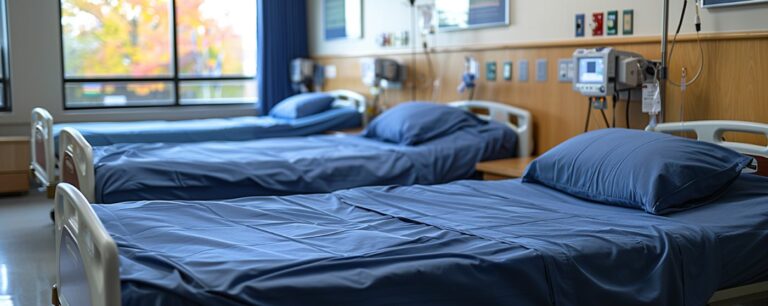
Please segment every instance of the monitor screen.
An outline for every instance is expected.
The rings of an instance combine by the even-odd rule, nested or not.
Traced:
[[[580,58],[578,64],[578,83],[604,83],[606,78],[605,71],[605,67],[604,58],[600,57],[595,58]]]

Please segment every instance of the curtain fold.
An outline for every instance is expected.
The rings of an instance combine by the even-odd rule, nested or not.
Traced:
[[[290,61],[296,57],[309,57],[308,44],[307,11],[306,0],[258,0],[258,64],[259,106],[261,114],[267,114],[272,107],[285,98],[294,94],[290,81]]]

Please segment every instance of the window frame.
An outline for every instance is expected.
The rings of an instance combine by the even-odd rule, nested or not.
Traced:
[[[2,71],[2,77],[0,77],[0,83],[3,89],[1,97],[3,102],[0,106],[0,112],[12,112],[10,71],[10,56],[9,30],[9,25],[7,9],[7,0],[0,0],[0,22],[2,22],[2,33],[0,33],[0,68]]]
[[[64,28],[62,22],[62,2],[67,0],[57,0],[59,9],[59,31],[62,84],[62,102],[64,110],[122,109],[129,108],[187,107],[199,107],[245,105],[258,105],[259,101],[258,96],[253,101],[241,100],[244,102],[202,103],[195,103],[183,104],[180,96],[181,84],[185,82],[206,81],[251,81],[255,83],[258,93],[258,67],[254,77],[228,75],[204,77],[197,76],[189,77],[183,77],[179,71],[178,40],[177,0],[170,0],[171,28],[171,51],[173,58],[171,64],[173,71],[172,76],[166,77],[67,77],[66,70],[64,43]],[[98,106],[75,107],[67,105],[67,84],[105,83],[109,82],[170,82],[173,86],[173,104],[161,103],[155,104],[133,105],[109,106],[102,105]],[[254,26],[258,27],[258,11],[255,13]],[[258,42],[258,36],[254,38]]]

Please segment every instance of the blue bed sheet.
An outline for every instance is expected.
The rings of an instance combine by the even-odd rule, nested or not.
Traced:
[[[337,108],[322,113],[297,119],[281,119],[268,116],[249,116],[239,117],[173,121],[98,122],[90,123],[71,123],[55,124],[54,129],[55,146],[58,150],[58,136],[61,129],[65,127],[71,127],[77,129],[92,146],[103,146],[121,143],[184,143],[210,141],[237,141],[278,137],[302,136],[316,134],[331,130],[355,128],[362,125],[361,115],[356,110],[349,108]]]
[[[321,193],[361,186],[384,185],[438,184],[472,177],[475,172],[475,165],[478,161],[509,157],[515,154],[517,135],[503,124],[490,123],[485,125],[463,129],[447,136],[415,146],[406,146],[368,139],[361,136],[339,135],[268,139],[236,142],[211,142],[180,144],[121,144],[94,148],[94,164],[96,181],[95,192],[97,204],[147,199],[186,199],[190,200],[221,199],[260,195],[282,195],[302,193]]]
[[[744,175],[715,203],[681,213],[658,217],[636,210],[584,201],[542,186],[513,180],[492,182],[464,181],[435,186],[367,187],[325,194],[278,197],[256,197],[214,202],[141,202],[94,206],[95,211],[119,247],[123,305],[606,305],[704,305],[716,289],[768,279],[768,258],[764,247],[768,241],[768,179]]]

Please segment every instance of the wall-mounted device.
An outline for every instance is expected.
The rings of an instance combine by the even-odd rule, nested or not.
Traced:
[[[572,58],[566,58],[558,60],[558,81],[564,83],[572,83],[574,73],[573,62]]]
[[[607,13],[606,22],[606,34],[609,36],[613,36],[618,35],[619,22],[618,18],[618,11],[610,11]]]
[[[528,60],[520,60],[518,64],[518,81],[521,82],[527,82],[529,78],[529,64]]]
[[[373,87],[389,88],[400,87],[406,78],[406,67],[397,62],[396,60],[383,58],[368,58],[361,60],[362,76],[363,84]]]
[[[548,78],[548,60],[546,59],[538,59],[536,62],[536,81],[541,82],[546,82]]]
[[[497,77],[497,63],[494,61],[488,61],[490,62],[486,62],[486,80],[489,81],[496,81]]]
[[[623,13],[623,25],[622,27],[624,36],[625,35],[632,35],[634,32],[634,11],[630,9],[628,10],[624,10]]]
[[[290,65],[291,73],[291,80],[294,91],[303,93],[313,91],[319,91],[324,84],[324,72],[322,66],[318,65],[312,60],[304,58],[297,58],[292,60]]]
[[[369,113],[367,114],[368,118],[372,118],[380,112],[387,109],[386,102],[381,101],[381,97],[384,91],[388,89],[397,89],[402,88],[402,82],[406,80],[407,72],[406,67],[395,60],[383,58],[366,58],[361,60],[362,79],[363,83],[371,88],[371,93],[374,97],[371,107],[368,108]]]
[[[507,61],[509,62],[504,62],[503,67],[503,79],[506,81],[510,81],[512,80],[513,70],[513,62],[511,61]]]
[[[585,35],[585,15],[583,14],[579,14],[575,15],[575,36],[578,37],[584,37]]]
[[[639,54],[607,48],[598,48],[596,49],[579,49],[574,52],[573,57],[576,73],[573,82],[573,89],[588,97],[609,97],[614,95],[617,91],[640,88],[645,80],[653,77],[652,69],[648,71],[649,62]]]
[[[460,93],[463,93],[467,90],[469,90],[469,100],[472,100],[474,96],[474,89],[476,86],[476,79],[479,72],[479,66],[477,60],[471,56],[466,56],[464,64],[464,71],[461,77],[461,82],[456,90]]]
[[[616,102],[621,99],[621,91],[626,91],[626,118],[629,118],[629,106],[631,93],[644,86],[647,80],[654,80],[655,71],[658,69],[656,63],[646,60],[639,54],[607,48],[598,48],[594,49],[577,49],[573,55],[573,64],[575,68],[575,76],[573,80],[573,89],[588,98],[590,108],[587,114],[584,131],[589,131],[592,109],[599,109],[606,127],[616,127]],[[605,113],[609,96],[613,102],[613,124],[610,123]],[[629,119],[626,119],[626,126],[629,127]]]
[[[603,35],[604,23],[604,14],[603,12],[599,12],[597,13],[593,13],[592,16],[591,24],[592,36],[601,36]]]

